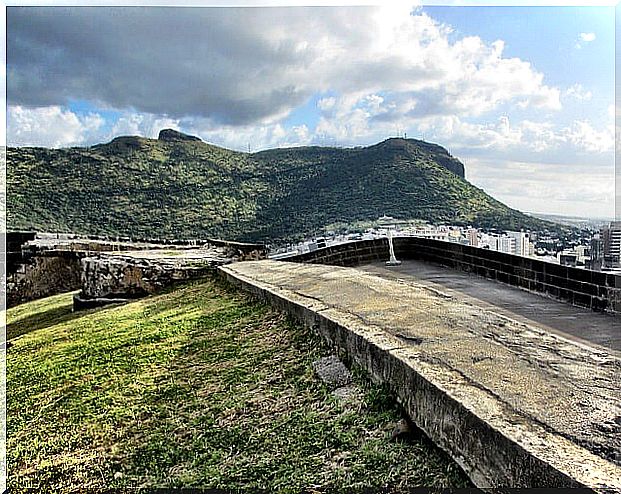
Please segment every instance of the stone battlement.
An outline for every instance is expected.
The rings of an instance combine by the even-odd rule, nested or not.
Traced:
[[[114,252],[102,253],[96,256],[86,257],[81,260],[81,292],[74,297],[74,309],[88,308],[142,297],[156,292],[177,282],[191,280],[212,273],[216,266],[233,262],[234,258],[229,257],[230,251],[227,247],[211,245],[207,248],[187,250],[151,250],[127,252]]]
[[[621,275],[562,266],[532,258],[514,255],[453,243],[417,237],[395,237],[393,241],[396,257],[400,259],[409,259],[435,263],[475,274],[482,277],[515,286],[532,292],[544,294],[569,303],[594,310],[616,313],[621,312]],[[340,266],[353,266],[388,259],[388,242],[385,238],[341,244],[290,257],[282,260],[297,262],[326,264]]]
[[[31,300],[86,287],[81,297],[76,297],[76,307],[87,306],[95,301],[118,300],[145,295],[173,282],[201,275],[207,270],[225,262],[263,259],[267,257],[267,247],[261,244],[234,242],[219,239],[171,240],[159,244],[157,239],[147,239],[132,241],[128,238],[81,235],[58,233],[9,232],[6,237],[8,254],[6,302],[9,307]]]

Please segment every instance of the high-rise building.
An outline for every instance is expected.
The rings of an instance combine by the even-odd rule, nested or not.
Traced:
[[[621,221],[615,221],[610,223],[609,227],[602,228],[600,234],[603,245],[604,263],[606,267],[621,267]]]
[[[528,256],[530,253],[530,246],[529,235],[528,233],[512,231],[507,231],[507,236],[515,239],[515,249],[513,253],[517,255],[524,256]]]
[[[604,257],[604,246],[603,241],[600,233],[593,235],[591,240],[590,259],[590,269],[599,271],[603,267]]]
[[[493,250],[506,253],[513,254],[515,253],[515,247],[516,243],[515,238],[507,236],[502,236],[490,235],[488,241],[490,249]]]

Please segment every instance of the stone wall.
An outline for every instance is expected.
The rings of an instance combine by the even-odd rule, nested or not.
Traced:
[[[203,275],[212,270],[214,266],[221,263],[207,255],[190,259],[180,256],[161,257],[161,258],[106,254],[82,259],[81,282],[82,291],[80,295],[84,298],[120,298],[131,299],[154,293],[160,289],[177,281],[192,279]]]
[[[259,260],[268,258],[268,250],[266,246],[262,244],[246,243],[229,241],[217,239],[207,239],[207,244],[219,247],[224,247],[228,256],[238,261]]]
[[[80,252],[58,251],[49,251],[45,253],[31,258],[22,264],[18,265],[14,273],[7,274],[7,283],[6,302],[8,308],[25,302],[60,293],[79,289],[81,285],[81,267],[80,260],[85,254]]]
[[[267,257],[267,249],[264,245],[224,241],[216,239],[198,240],[169,240],[164,243],[157,243],[152,239],[133,241],[128,238],[115,238],[54,233],[8,232],[6,238],[8,254],[7,259],[6,302],[9,307],[28,301],[64,292],[83,288],[81,296],[85,300],[122,298],[126,299],[145,295],[177,281],[203,275],[206,269],[225,262],[263,259]],[[131,255],[139,250],[137,257]],[[125,257],[118,257],[121,252]]]
[[[242,251],[222,241],[219,246],[211,244],[200,249],[162,249],[146,251],[103,253],[82,259],[81,292],[74,297],[74,309],[80,309],[124,301],[155,293],[166,287],[178,282],[192,280],[214,272],[215,267],[235,261],[239,261],[250,255],[259,256],[259,252],[246,249]]]
[[[517,488],[584,488],[580,492],[606,493],[621,492],[619,416],[620,397],[617,388],[619,359],[606,351],[572,342],[547,331],[535,323],[525,324],[473,305],[412,285],[407,285],[357,270],[304,264],[290,265],[277,261],[225,265],[218,270],[226,280],[283,311],[315,331],[348,362],[352,362],[368,373],[373,380],[383,383],[395,394],[409,416],[435,443],[450,454],[479,488],[511,492]]]
[[[394,244],[396,258],[405,260],[409,259],[437,263],[534,292],[545,294],[554,298],[597,311],[621,313],[621,276],[610,273],[594,271],[558,265],[533,258],[518,256],[454,243],[415,237],[395,237]],[[384,238],[342,244],[283,259],[289,261],[326,264],[342,266],[352,266],[377,261],[388,260],[388,240]]]

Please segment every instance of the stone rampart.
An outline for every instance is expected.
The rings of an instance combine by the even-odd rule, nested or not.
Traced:
[[[236,261],[257,260],[265,257],[267,251],[264,247],[251,244],[245,244],[216,240],[212,240],[199,249],[165,249],[102,253],[82,259],[81,280],[81,292],[74,297],[74,308],[78,309],[98,306],[110,303],[120,302],[154,293],[177,282],[190,280],[212,273],[218,266]]]
[[[355,363],[375,380],[386,384],[396,395],[411,419],[439,446],[448,452],[479,488],[582,488],[595,493],[621,492],[621,397],[617,384],[620,361],[616,354],[576,342],[548,332],[536,324],[525,324],[420,285],[384,279],[356,269],[268,260],[227,265],[219,268],[224,278],[314,329],[348,362]]]
[[[621,276],[616,274],[563,266],[531,258],[453,243],[417,237],[396,237],[393,242],[397,259],[410,259],[436,263],[467,272],[533,292],[541,293],[577,306],[589,308],[596,311],[621,312]],[[386,238],[341,244],[282,259],[288,261],[345,266],[354,266],[375,261],[388,259],[388,243]]]
[[[157,243],[152,238],[134,242],[127,238],[116,238],[55,233],[9,232],[6,239],[9,253],[6,286],[6,302],[8,307],[39,298],[82,288],[82,294],[76,298],[78,308],[82,300],[84,306],[94,305],[94,300],[110,301],[114,299],[126,299],[145,295],[177,281],[203,275],[205,270],[225,262],[263,259],[267,257],[267,249],[264,245],[226,241],[217,239],[195,240],[168,240],[164,243]]]
[[[209,249],[141,251],[130,253],[103,253],[96,256],[86,257],[81,260],[81,292],[74,299],[74,308],[83,308],[132,299],[155,293],[165,287],[180,281],[186,281],[206,275],[217,266],[232,261],[226,255],[226,249],[222,247],[213,247]]]

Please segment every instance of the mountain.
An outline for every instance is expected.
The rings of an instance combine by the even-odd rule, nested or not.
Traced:
[[[509,208],[465,180],[463,164],[440,146],[419,140],[392,138],[371,146],[354,148],[306,147],[275,149],[254,153],[236,152],[206,143],[198,138],[167,129],[156,140],[133,136],[117,137],[107,144],[62,149],[30,148],[7,148],[7,226],[9,230],[23,229],[156,238],[195,238],[214,237],[250,241],[290,240],[319,233],[327,224],[371,220],[386,214],[399,218],[510,229],[540,229],[551,224]]]

